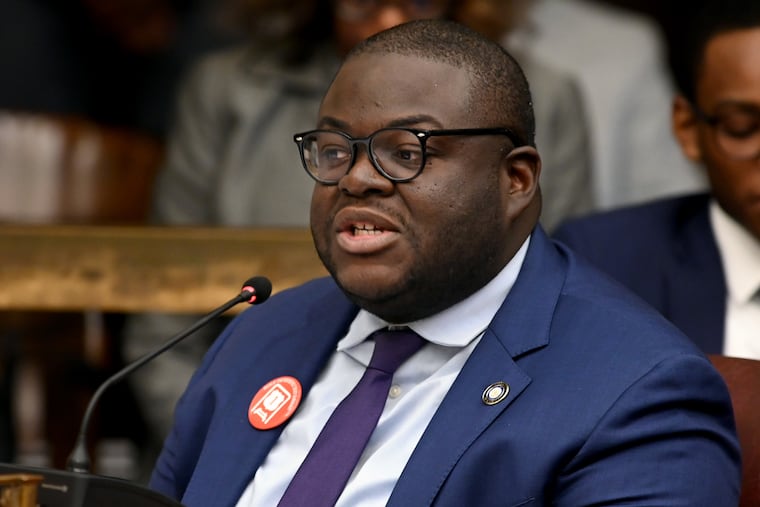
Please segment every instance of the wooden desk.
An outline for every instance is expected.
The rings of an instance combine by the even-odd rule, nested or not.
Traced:
[[[257,275],[267,276],[272,282],[275,292],[327,274],[315,252],[309,232],[304,229],[246,229],[125,226],[115,227],[91,226],[28,226],[2,225],[0,229],[0,310],[80,311],[86,309],[125,313],[148,311],[192,313],[205,313],[235,296],[247,278]]]
[[[119,314],[149,311],[175,313],[204,314],[238,295],[244,281],[254,275],[268,276],[277,291],[326,274],[316,254],[308,230],[266,230],[211,228],[168,228],[137,226],[34,226],[0,225],[0,374],[6,361],[13,360],[17,371],[27,373],[13,379],[11,387],[0,385],[0,389],[12,389],[25,411],[16,415],[16,444],[21,448],[42,441],[52,442],[52,465],[63,467],[87,402],[100,381],[84,380],[112,373],[121,364],[110,362],[117,356],[108,326],[101,318],[95,329],[81,318],[109,312]],[[118,412],[99,422],[116,434],[134,438],[143,423],[131,397],[121,392]],[[248,305],[240,304],[231,311],[242,311]]]

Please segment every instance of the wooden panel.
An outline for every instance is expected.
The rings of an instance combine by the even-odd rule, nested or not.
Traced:
[[[326,274],[316,254],[308,230],[267,230],[215,228],[64,226],[24,226],[2,225],[0,229],[0,309],[69,311],[87,309],[122,312],[154,311],[196,313],[206,312],[234,297],[246,279],[256,275],[266,276],[272,281],[275,292]]]
[[[730,393],[734,410],[737,431],[742,453],[742,488],[739,507],[757,507],[760,503],[760,361],[713,354],[709,358],[725,380]]]

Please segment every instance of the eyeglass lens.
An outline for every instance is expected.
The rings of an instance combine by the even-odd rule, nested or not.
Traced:
[[[375,165],[390,179],[401,180],[414,177],[421,171],[424,160],[422,140],[412,132],[401,129],[384,129],[376,132],[366,140],[350,140],[340,133],[329,131],[314,131],[305,135],[302,142],[303,156],[306,168],[317,180],[325,182],[336,182],[348,172],[353,162],[355,144],[362,144],[369,147],[369,154]]]

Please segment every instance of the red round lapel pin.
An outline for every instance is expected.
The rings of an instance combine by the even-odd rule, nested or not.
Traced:
[[[289,376],[281,376],[270,381],[259,390],[253,398],[248,408],[248,420],[253,427],[260,430],[269,430],[281,425],[291,417],[299,405],[302,395],[302,388],[300,383],[296,378]]]

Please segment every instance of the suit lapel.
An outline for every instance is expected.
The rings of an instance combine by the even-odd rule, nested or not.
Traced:
[[[480,435],[520,394],[530,384],[530,379],[514,362],[493,333],[489,330],[484,335],[428,426],[399,479],[388,502],[388,506],[426,506],[431,504],[451,471],[462,455]],[[510,390],[504,401],[492,406],[486,405],[481,399],[484,389],[491,384],[500,381],[506,382]]]
[[[388,502],[389,506],[430,505],[438,494],[441,487],[462,455],[494,420],[505,411],[528,386],[532,380],[513,360],[547,345],[552,318],[565,278],[566,267],[563,260],[541,230],[536,228],[532,237],[530,248],[517,281],[436,412],[409,460]],[[509,393],[503,401],[494,405],[486,405],[482,399],[484,390],[491,384],[501,381],[509,385]]]
[[[722,353],[724,328],[726,288],[721,260],[709,219],[709,200],[705,199],[698,211],[683,223],[673,246],[672,265],[666,267],[666,297],[664,313],[678,327],[695,342],[705,353]]]
[[[251,400],[258,390],[270,380],[287,374],[298,379],[302,385],[305,397],[334,350],[336,343],[345,333],[357,310],[336,289],[335,296],[319,303],[318,310],[298,321],[304,324],[296,326],[284,326],[284,330],[267,342],[266,360],[250,366],[239,378],[239,385],[227,387],[236,393],[227,405],[216,409],[219,415],[210,428],[206,446],[201,454],[194,477],[203,477],[203,481],[190,481],[182,502],[193,505],[233,506],[279,437],[285,425],[269,430],[257,430],[252,427],[247,418],[247,411]],[[283,316],[281,321],[288,322],[288,316]],[[323,308],[331,308],[328,313]]]

